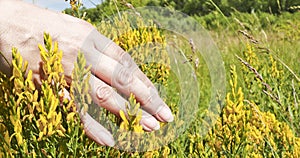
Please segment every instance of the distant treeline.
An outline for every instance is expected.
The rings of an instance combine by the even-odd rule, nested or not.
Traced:
[[[125,0],[105,0],[103,3],[98,5],[93,8],[88,9],[84,8],[81,8],[81,11],[86,12],[87,18],[94,22],[100,21],[105,18],[113,14],[116,14],[118,10],[121,11],[132,7],[153,6],[160,6],[173,8],[177,10],[181,11],[189,15],[196,15],[200,16],[205,15],[217,10],[222,12],[225,16],[230,16],[232,12],[238,11],[248,13],[253,12],[264,12],[274,14],[280,14],[283,12],[295,12],[300,10],[300,0]],[[65,11],[67,14],[71,14],[72,10],[67,8]]]

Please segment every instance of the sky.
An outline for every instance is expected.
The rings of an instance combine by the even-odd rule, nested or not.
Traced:
[[[50,10],[61,11],[65,9],[70,7],[69,2],[65,2],[65,0],[23,0],[30,3],[33,3],[44,8],[46,8]],[[82,0],[83,4],[86,8],[91,8],[96,6],[93,4],[100,4],[102,0]]]

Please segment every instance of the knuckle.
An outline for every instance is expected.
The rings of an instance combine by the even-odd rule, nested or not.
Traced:
[[[115,46],[115,42],[113,45],[115,48],[115,52],[118,58],[119,57],[121,58],[127,54],[122,48],[116,45]]]
[[[132,85],[133,80],[133,76],[132,72],[125,68],[121,68],[121,70],[120,68],[117,74],[116,81],[117,79],[117,85],[122,86],[120,87],[129,86],[131,83]]]
[[[144,98],[145,99],[141,99],[140,103],[141,103],[143,109],[147,110],[145,111],[152,113],[150,114],[154,114],[157,113],[158,107],[161,105],[163,105],[163,100],[154,92],[150,92],[150,95],[149,96]]]
[[[125,67],[129,68],[133,68],[135,64],[134,63],[133,59],[131,57],[128,53],[124,53],[120,60],[120,63]]]
[[[103,87],[99,87],[97,90],[97,97],[101,103],[105,102],[111,97],[113,92],[112,88],[111,88],[107,86],[101,86]]]
[[[153,87],[153,85],[149,78],[142,72],[141,73],[140,69],[138,69],[134,72],[135,74],[138,78],[140,80],[148,87]]]
[[[105,52],[106,52],[105,54],[113,52],[112,54],[114,54],[113,56],[116,60],[120,61],[121,59],[121,57],[122,59],[124,55],[127,54],[122,48],[112,41],[111,40],[108,44],[108,46]]]
[[[150,105],[151,105],[152,101],[152,96],[147,96],[149,97],[143,98],[141,99],[140,102],[143,107],[144,108],[145,108]]]

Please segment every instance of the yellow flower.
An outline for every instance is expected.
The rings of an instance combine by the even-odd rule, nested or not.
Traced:
[[[123,130],[128,131],[129,129],[129,123],[126,117],[124,112],[121,110],[119,112],[121,119],[122,117],[122,122],[120,126],[120,129]]]

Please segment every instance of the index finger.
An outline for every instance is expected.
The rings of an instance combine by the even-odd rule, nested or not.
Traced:
[[[95,42],[95,48],[100,52],[119,62],[122,65],[127,68],[131,70],[135,70],[139,67],[137,65],[128,53],[124,51],[121,47],[116,44],[111,40],[99,33],[98,33],[96,34],[95,35],[95,41],[102,41],[100,42]],[[148,77],[139,69],[137,70],[139,71],[134,71],[135,74],[134,75],[138,77],[147,87],[155,88],[155,87]]]

